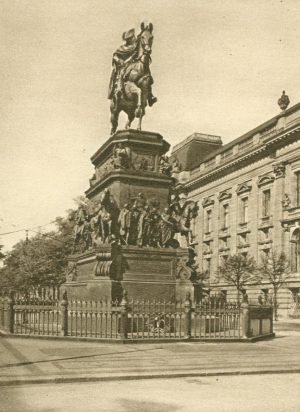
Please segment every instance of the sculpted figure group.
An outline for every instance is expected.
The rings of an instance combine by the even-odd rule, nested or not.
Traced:
[[[113,223],[116,213],[116,208],[112,197],[108,189],[105,189],[101,196],[98,204],[94,204],[92,209],[86,205],[82,204],[79,207],[76,213],[75,219],[74,234],[73,253],[85,251],[100,243],[110,243],[113,239]]]
[[[160,159],[159,166],[159,172],[166,175],[170,177],[176,178],[179,172],[180,173],[181,171],[181,166],[177,158],[175,157],[171,164],[167,155],[162,155]]]
[[[192,223],[197,215],[197,204],[192,201],[188,201],[183,197],[172,195],[170,200],[169,207],[165,208],[162,213],[159,210],[159,202],[155,200],[148,202],[142,193],[138,194],[131,204],[127,203],[119,210],[118,210],[107,188],[101,196],[99,204],[94,207],[94,213],[88,212],[83,205],[79,207],[76,215],[74,233],[74,244],[73,253],[78,252],[82,252],[101,244],[116,242],[125,245],[135,245],[141,247],[171,247],[176,248],[182,246],[180,239],[184,236],[186,246],[193,244],[194,238]]]

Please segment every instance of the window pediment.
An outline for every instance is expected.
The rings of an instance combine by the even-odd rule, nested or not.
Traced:
[[[202,206],[205,207],[210,206],[214,204],[214,199],[210,197],[203,199]]]
[[[272,183],[273,183],[274,179],[275,180],[274,176],[273,176],[269,174],[261,176],[258,178],[257,185],[259,187]]]
[[[236,193],[239,195],[243,193],[250,192],[252,188],[252,186],[248,183],[247,182],[245,183],[239,184],[237,188]]]
[[[226,191],[220,192],[218,198],[218,199],[220,202],[231,198],[232,196],[232,195],[227,189]]]

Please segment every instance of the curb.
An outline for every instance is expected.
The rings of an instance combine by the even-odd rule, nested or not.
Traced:
[[[276,374],[291,374],[300,373],[300,369],[279,369],[277,370],[258,370],[246,371],[200,372],[187,372],[160,374],[130,375],[108,376],[97,376],[65,377],[39,378],[41,379],[34,378],[30,379],[18,379],[2,381],[0,379],[0,387],[43,384],[62,384],[75,383],[119,381],[132,380],[164,379],[195,377],[233,376],[259,375]]]
[[[115,344],[143,344],[172,343],[187,342],[191,343],[195,342],[210,343],[254,343],[258,341],[267,340],[271,339],[276,337],[275,333],[271,333],[264,335],[254,337],[244,338],[233,338],[235,337],[227,338],[216,338],[212,337],[208,338],[164,338],[134,339],[117,339],[89,337],[69,336],[61,336],[39,335],[30,335],[9,333],[2,330],[0,330],[0,337],[6,338],[27,339],[34,339],[54,341],[93,342]]]

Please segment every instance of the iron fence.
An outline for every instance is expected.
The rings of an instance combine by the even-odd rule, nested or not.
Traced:
[[[185,335],[185,326],[184,305],[182,301],[178,303],[155,301],[130,301],[128,307],[127,330],[127,339],[137,339],[141,340],[148,339],[182,339]]]
[[[223,303],[214,301],[213,303],[201,303],[196,306],[194,311],[192,311],[192,332],[191,330],[192,337],[202,339],[228,339],[241,338],[242,334],[241,313],[241,307],[236,303]]]
[[[110,339],[118,339],[120,332],[120,309],[118,302],[100,301],[91,301],[71,300],[68,304],[66,310],[67,336],[91,337]]]
[[[132,341],[201,339],[206,340],[235,340],[273,334],[272,308],[255,306],[245,303],[241,305],[216,301],[198,304],[193,306],[189,295],[184,302],[139,301],[133,300],[128,302],[125,294],[121,302],[104,300],[98,301],[69,300],[65,292],[61,300],[57,294],[46,298],[35,296],[12,295],[5,298],[0,298],[0,329],[10,333],[22,335],[54,336],[84,337],[111,340],[123,340]]]
[[[48,335],[55,336],[59,336],[61,330],[60,326],[61,320],[61,315],[58,301],[54,301],[48,302],[49,301],[31,303],[15,300],[13,307],[14,318],[13,321],[13,329],[14,333],[19,334]]]

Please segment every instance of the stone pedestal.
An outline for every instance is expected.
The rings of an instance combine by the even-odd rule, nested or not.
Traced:
[[[149,201],[155,199],[159,201],[162,209],[166,206],[168,201],[169,191],[172,179],[159,172],[159,165],[160,157],[168,151],[170,146],[163,138],[160,134],[151,132],[132,130],[119,131],[107,140],[105,144],[90,158],[95,168],[95,173],[92,179],[90,179],[90,187],[86,192],[86,196],[92,200],[98,200],[105,188],[109,190],[119,208],[136,197],[138,193],[142,193]],[[122,166],[114,159],[114,155],[118,149],[124,151],[128,160]]]
[[[120,223],[118,219],[120,211],[127,203],[129,208],[134,206],[136,213],[142,215],[146,206],[155,204],[156,216],[159,220],[158,208],[161,212],[169,204],[171,187],[173,182],[172,178],[165,174],[160,166],[160,161],[167,161],[161,158],[169,150],[169,144],[157,133],[132,130],[118,132],[108,139],[104,145],[92,156],[91,160],[95,168],[94,176],[90,180],[90,188],[85,192],[88,199],[109,208],[111,219],[111,233],[105,237],[100,236],[101,242],[89,242],[87,251],[70,256],[66,282],[62,287],[67,291],[70,298],[75,297],[84,300],[96,300],[105,299],[112,301],[121,299],[123,290],[127,291],[129,299],[140,300],[162,300],[174,302],[184,300],[188,291],[193,297],[192,270],[189,266],[190,260],[190,252],[188,248],[171,248],[159,247],[159,241],[150,243],[151,247],[145,246],[145,242],[132,241],[131,237],[120,236]],[[139,216],[135,221],[136,231],[140,230]],[[108,197],[108,207],[103,200],[103,195]],[[104,241],[113,241],[113,244],[100,244]],[[154,230],[159,231],[159,223]],[[143,245],[142,248],[133,244]]]

